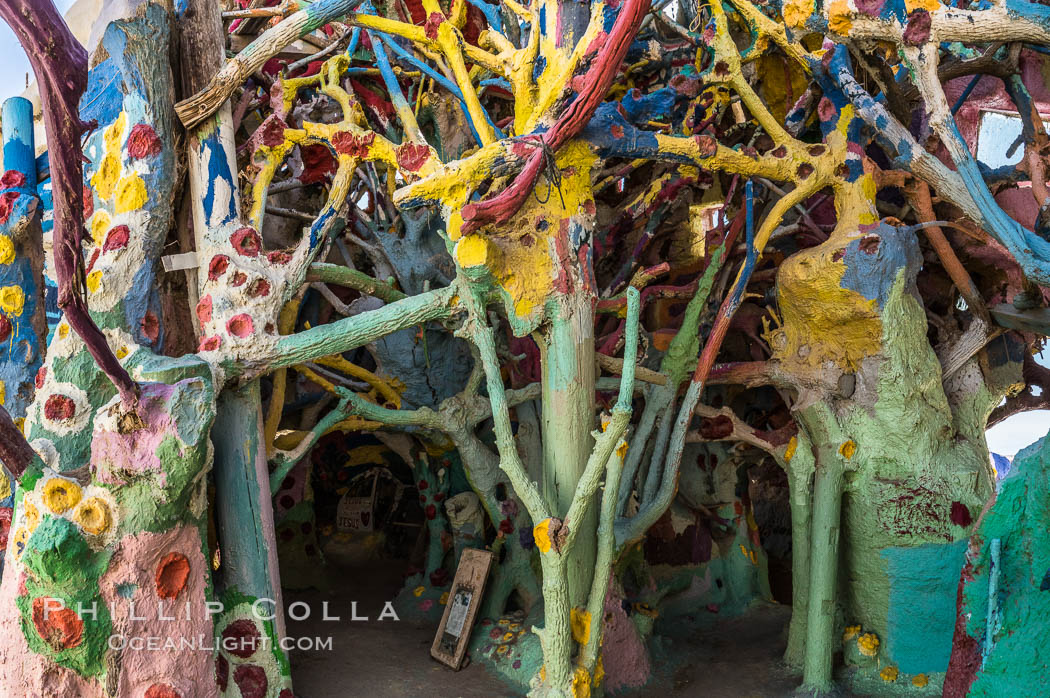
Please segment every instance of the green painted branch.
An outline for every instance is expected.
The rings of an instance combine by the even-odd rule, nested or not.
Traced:
[[[587,606],[589,629],[587,641],[581,651],[580,664],[593,676],[602,643],[602,630],[604,626],[604,608],[610,582],[612,568],[616,555],[616,544],[614,527],[616,515],[618,489],[623,469],[622,451],[617,450],[609,460],[599,519],[597,555],[595,570]]]
[[[672,339],[667,351],[661,361],[660,373],[668,377],[667,385],[646,391],[646,401],[641,418],[633,439],[636,447],[629,452],[625,465],[618,499],[617,512],[621,517],[625,511],[634,485],[634,479],[645,450],[644,446],[647,442],[655,424],[672,405],[681,382],[695,369],[699,351],[699,331],[701,319],[716,278],[725,258],[725,245],[715,248],[710,262],[699,280],[695,294],[688,304],[680,328]],[[664,449],[659,447],[660,456],[652,460],[659,463]],[[657,477],[654,484],[654,491],[659,481]]]
[[[511,426],[507,398],[500,371],[500,363],[496,350],[493,330],[484,319],[484,303],[469,287],[463,297],[470,317],[468,321],[472,338],[479,351],[480,357],[485,370],[498,451],[500,456],[500,467],[507,475],[515,491],[527,509],[534,523],[550,517],[549,510],[535,483],[529,480],[523,464],[517,451]]]
[[[291,451],[278,452],[273,458],[274,468],[269,479],[269,484],[271,495],[276,494],[287,475],[329,430],[349,415],[350,395],[356,398],[355,394],[336,388],[343,397],[335,408],[331,410],[312,428],[307,436]]]
[[[451,286],[405,298],[381,308],[280,338],[273,350],[249,362],[244,362],[232,367],[233,373],[243,373],[249,376],[343,352],[356,348],[402,329],[434,320],[449,319],[455,311],[452,301],[455,294]]]
[[[387,303],[392,303],[407,298],[407,294],[398,290],[388,283],[373,278],[357,270],[340,265],[324,263],[311,264],[305,281],[314,282],[332,283],[354,289],[362,293],[373,296]]]
[[[811,493],[815,462],[811,444],[804,432],[799,432],[793,453],[785,454],[783,465],[787,471],[788,477],[792,532],[792,612],[788,635],[788,641],[784,656],[785,664],[800,671],[804,664],[809,601],[812,510]]]
[[[825,403],[819,402],[799,412],[798,417],[801,426],[806,429],[813,443],[816,470],[814,480],[810,551],[810,565],[803,689],[818,695],[832,690],[835,635],[836,602],[839,540],[841,528],[841,509],[845,463],[843,448],[834,445],[842,441],[841,432],[836,418]]]

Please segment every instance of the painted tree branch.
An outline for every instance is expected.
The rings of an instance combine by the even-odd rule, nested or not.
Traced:
[[[86,292],[81,240],[84,223],[83,212],[83,170],[79,140],[90,127],[79,118],[79,100],[87,85],[87,54],[71,32],[51,0],[3,0],[0,4],[0,15],[12,29],[28,55],[40,92],[45,128],[50,146],[50,169],[54,195],[54,267],[58,288],[58,304],[71,328],[82,338],[90,354],[116,387],[126,409],[133,409],[137,402],[138,387],[110,349],[105,337],[91,318],[84,296]]]

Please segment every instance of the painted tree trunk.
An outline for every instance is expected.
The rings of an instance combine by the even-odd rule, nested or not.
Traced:
[[[568,512],[579,480],[584,471],[594,443],[591,433],[595,414],[594,394],[595,366],[593,297],[581,289],[575,293],[557,298],[541,351],[544,470],[543,477],[544,493],[552,511]],[[582,521],[568,522],[581,529],[580,543],[565,564],[569,588],[569,598],[572,606],[585,606],[590,590],[597,550],[594,544],[598,518],[598,506],[591,506]]]
[[[992,490],[983,427],[989,414],[1018,376],[1020,354],[998,340],[949,377],[928,342],[924,314],[913,285],[920,263],[916,241],[905,229],[861,223],[855,233],[840,219],[840,226],[826,243],[797,254],[780,267],[777,291],[784,323],[768,335],[779,367],[800,387],[796,411],[801,431],[818,446],[813,501],[792,495],[793,531],[802,534],[809,519],[809,577],[796,580],[808,583],[808,627],[803,631],[801,618],[793,617],[788,659],[798,661],[801,637],[805,636],[806,687],[818,691],[830,689],[830,653],[839,643],[838,613],[848,630],[843,638],[846,660],[868,668],[894,666],[902,677],[944,675],[951,645],[951,607],[944,604],[957,580],[973,514]],[[837,511],[836,476],[828,477],[820,454],[849,462],[840,515]],[[837,536],[842,556],[829,555],[829,544]],[[805,478],[806,464],[792,478]],[[841,580],[835,581],[834,568],[840,564]]]

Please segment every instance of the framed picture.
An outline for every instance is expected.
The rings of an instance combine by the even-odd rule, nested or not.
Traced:
[[[488,551],[476,549],[465,549],[462,554],[449,594],[448,600],[431,649],[431,656],[455,670],[460,670],[471,632],[484,592],[488,574],[491,566],[493,554]]]

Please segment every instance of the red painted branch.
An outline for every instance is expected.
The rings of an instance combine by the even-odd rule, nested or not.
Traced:
[[[463,232],[471,232],[485,225],[505,222],[521,208],[533,189],[545,163],[544,148],[554,152],[580,132],[604,98],[644,17],[650,8],[650,0],[626,0],[603,44],[582,79],[583,89],[554,126],[540,137],[544,146],[535,148],[522,171],[503,192],[485,201],[469,204],[463,208]]]
[[[87,128],[79,118],[79,101],[87,86],[88,57],[86,52],[73,35],[51,0],[0,0],[0,15],[12,29],[26,52],[38,84],[49,151],[50,176],[52,180],[54,227],[54,261],[58,287],[58,304],[71,328],[82,338],[89,352],[104,373],[113,381],[126,408],[134,407],[139,389],[111,351],[105,338],[90,316],[83,297],[84,271],[81,238],[84,226],[83,211],[83,182],[81,138]]]

